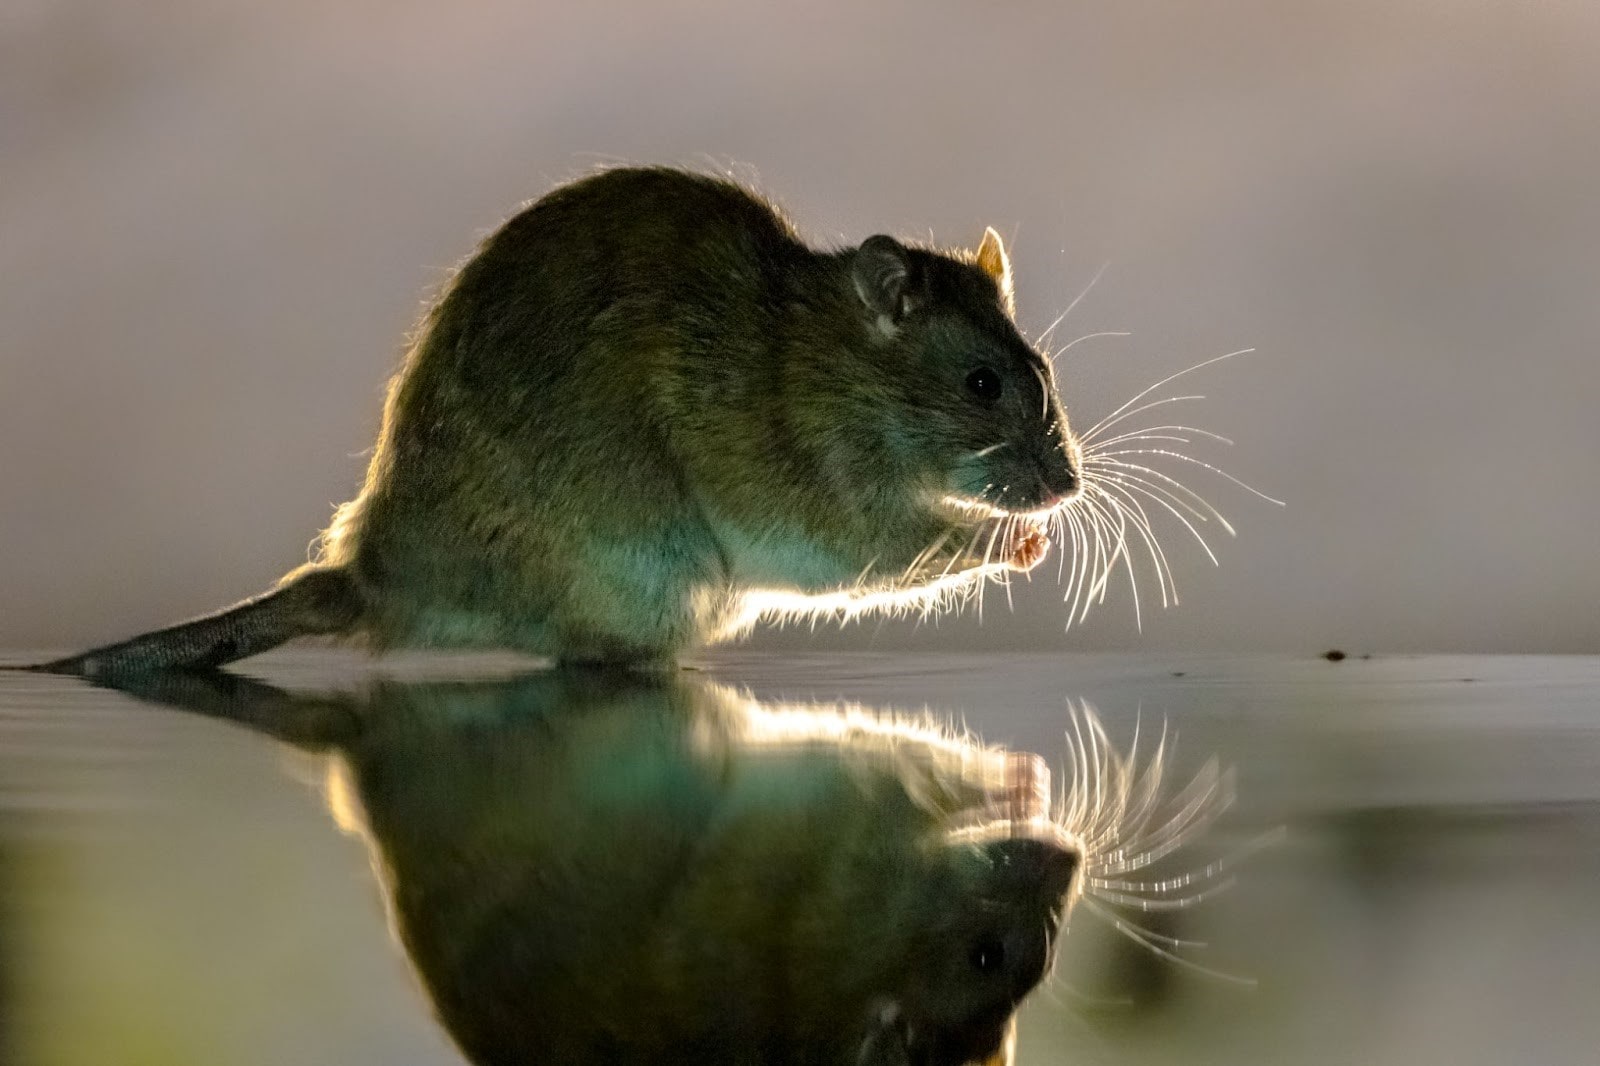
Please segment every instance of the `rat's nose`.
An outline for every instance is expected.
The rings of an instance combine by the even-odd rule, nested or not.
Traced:
[[[1011,836],[995,842],[990,847],[990,852],[996,863],[996,876],[999,881],[1032,898],[1051,903],[1064,899],[1072,890],[1075,876],[1081,861],[1077,846],[1049,825],[1037,827],[1032,834]]]
[[[1080,495],[1082,490],[1081,461],[1081,448],[1070,435],[1063,433],[1061,439],[1045,451],[1041,461],[1040,507],[1053,508],[1061,506]]]
[[[1074,464],[1067,462],[1061,462],[1047,467],[1041,478],[1040,506],[1047,509],[1061,506],[1080,495],[1082,490],[1081,478]]]

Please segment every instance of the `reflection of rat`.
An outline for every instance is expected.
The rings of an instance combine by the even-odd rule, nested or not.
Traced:
[[[1080,889],[1076,840],[1050,820],[1039,760],[952,737],[934,727],[842,709],[766,709],[717,686],[619,674],[552,673],[504,683],[376,687],[365,697],[299,698],[223,673],[169,672],[129,678],[119,686],[144,698],[226,718],[336,756],[331,797],[335,811],[365,834],[389,901],[393,924],[447,1029],[472,1061],[482,1064],[808,1064],[818,1066],[942,1066],[1008,1062],[1012,1016],[1050,967],[1060,924]]]
[[[745,630],[760,614],[934,605],[989,575],[1034,566],[1048,547],[1037,517],[1079,491],[1078,458],[1049,366],[1012,325],[1010,261],[992,229],[974,253],[913,249],[882,235],[839,253],[810,250],[769,204],[728,181],[667,169],[615,169],[560,187],[510,220],[463,266],[429,314],[389,394],[382,432],[361,494],[338,511],[317,561],[288,575],[275,590],[219,614],[46,665],[60,672],[108,675],[233,661],[305,634],[361,635],[375,646],[501,646],[577,661],[653,661]]]

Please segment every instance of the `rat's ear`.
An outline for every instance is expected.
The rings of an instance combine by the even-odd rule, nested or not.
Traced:
[[[1000,291],[1001,301],[1008,315],[1014,314],[1014,302],[1011,264],[1000,235],[991,227],[987,227],[976,254],[976,265],[995,282]]]
[[[892,335],[896,327],[911,310],[911,261],[909,252],[894,238],[876,234],[868,239],[853,253],[852,278],[857,295],[885,334]]]

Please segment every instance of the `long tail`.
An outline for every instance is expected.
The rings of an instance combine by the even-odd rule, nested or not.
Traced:
[[[100,678],[137,675],[162,670],[211,668],[261,653],[296,637],[348,633],[356,627],[363,613],[362,598],[356,584],[343,569],[311,566],[288,576],[277,588],[210,615],[55,661],[24,667],[34,671]]]

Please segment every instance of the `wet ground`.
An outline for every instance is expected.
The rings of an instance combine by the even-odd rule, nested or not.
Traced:
[[[1139,946],[1083,907],[1074,915],[1055,979],[1023,1011],[1020,1063],[1590,1064],[1600,1057],[1600,658],[1425,657],[1329,660],[1187,656],[722,656],[696,663],[702,676],[781,704],[850,701],[874,710],[933,711],[996,743],[1044,753],[1065,783],[1070,705],[1092,704],[1116,743],[1147,742],[1164,720],[1178,741],[1167,775],[1176,787],[1213,753],[1236,769],[1238,802],[1184,860],[1193,867],[1282,829],[1274,843],[1239,862],[1231,889],[1182,909],[1135,915],[1148,930],[1184,941],[1177,962]],[[327,809],[322,759],[228,722],[156,707],[70,679],[0,673],[0,1035],[7,1061],[39,1066],[121,1063],[204,1064],[459,1064],[393,940],[362,842],[340,831]],[[401,680],[516,676],[531,664],[503,658],[400,658],[375,663],[348,654],[307,650],[262,657],[241,670],[298,693],[361,689],[374,674]]]

